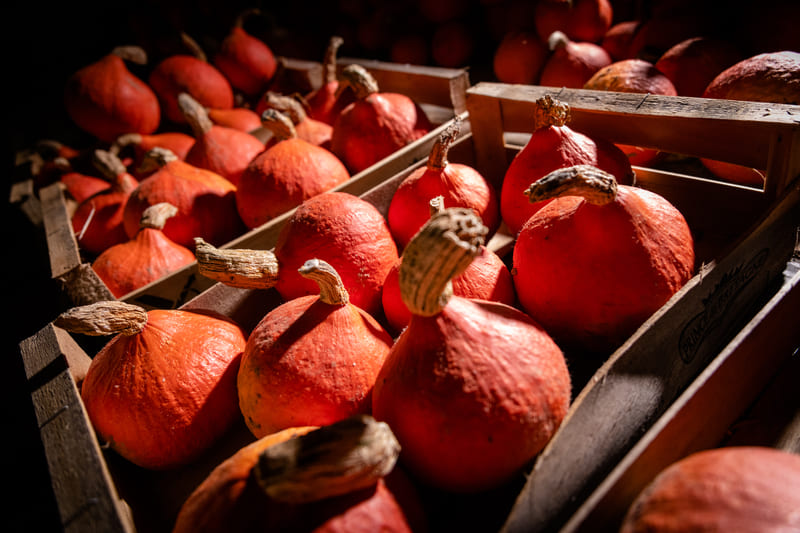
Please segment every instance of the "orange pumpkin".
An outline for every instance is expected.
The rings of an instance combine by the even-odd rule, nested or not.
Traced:
[[[375,319],[363,310],[349,302],[349,296],[334,268],[323,261],[309,259],[299,270],[300,275],[318,284],[320,294],[292,299],[270,311],[252,331],[243,355],[238,377],[239,404],[249,430],[257,437],[294,426],[327,425],[356,414],[368,414],[371,410],[372,391],[376,377],[392,344],[392,338]]]
[[[236,375],[246,338],[240,327],[224,317],[180,310],[146,310],[123,302],[116,301],[97,303],[69,310],[58,317],[55,324],[69,331],[91,335],[114,335],[93,358],[81,387],[81,397],[89,417],[100,439],[127,460],[143,468],[157,470],[176,468],[196,460],[226,433],[240,416],[237,400]]]
[[[696,452],[674,463],[658,474],[636,498],[624,519],[620,529],[620,533],[634,533],[639,532],[664,533],[680,531],[736,531],[742,533],[760,533],[799,530],[800,523],[800,456],[787,451],[757,446],[735,446]]]
[[[611,57],[602,46],[596,43],[583,41],[573,41],[562,32],[556,31],[550,35],[547,42],[550,55],[544,65],[540,75],[539,85],[557,87],[582,88],[588,79],[600,69],[612,63]]]
[[[495,233],[500,224],[499,202],[496,191],[478,171],[466,164],[448,162],[447,158],[450,147],[459,135],[461,126],[460,120],[456,118],[437,140],[428,158],[427,165],[411,172],[400,184],[393,195],[388,209],[387,220],[391,231],[400,248],[404,247],[429,218],[429,204],[431,199],[440,196],[446,207],[470,207],[481,217],[484,224],[489,228],[490,236]]]
[[[129,196],[139,183],[127,170],[122,162],[110,152],[98,149],[95,154],[97,168],[107,177],[110,187],[103,189],[82,201],[72,215],[71,222],[80,249],[91,255],[99,254],[111,246],[127,241],[127,234],[123,223],[124,211]]]
[[[171,55],[161,60],[150,73],[148,81],[158,97],[162,112],[167,119],[177,124],[186,124],[186,119],[178,103],[178,94],[188,93],[203,106],[210,108],[228,109],[234,107],[234,98],[232,86],[226,77],[212,64],[208,62],[205,54],[193,40],[184,34],[184,42],[190,47],[191,53],[180,53]]]
[[[477,492],[499,487],[521,473],[522,469],[546,445],[568,411],[572,386],[563,353],[548,334],[524,313],[515,308],[495,302],[468,299],[453,295],[449,279],[463,271],[480,248],[486,229],[469,209],[449,208],[433,216],[404,251],[400,277],[403,299],[413,314],[407,328],[399,335],[378,377],[373,394],[373,417],[388,423],[401,445],[400,462],[427,485],[454,492]]]
[[[67,80],[64,90],[64,105],[69,116],[79,128],[102,141],[111,142],[122,134],[132,132],[147,134],[153,133],[160,125],[161,111],[159,102],[154,91],[151,87],[128,70],[125,61],[130,60],[146,64],[146,53],[142,49],[135,47],[119,47],[97,61],[79,69]]]
[[[572,40],[599,43],[611,26],[613,18],[613,8],[611,0],[539,0],[536,4],[534,20],[537,33],[542,38],[546,38],[555,31],[562,31]]]
[[[315,145],[320,146],[329,150],[333,127],[326,122],[310,117],[306,111],[303,103],[294,97],[279,94],[268,90],[259,101],[257,111],[261,117],[267,109],[277,110],[289,117],[292,121],[297,137]],[[267,137],[267,143],[273,142],[271,138]]]
[[[255,228],[292,209],[311,197],[331,189],[350,179],[350,175],[343,163],[331,152],[319,146],[300,138],[291,120],[285,115],[273,109],[264,111],[263,124],[272,132],[268,148],[253,158],[243,171],[239,179],[236,194],[237,209],[242,220],[248,228]]]
[[[130,239],[138,233],[140,220],[146,207],[163,202],[170,203],[178,209],[178,213],[168,221],[163,230],[169,238],[181,245],[191,247],[198,236],[216,244],[227,242],[242,234],[245,228],[237,212],[235,196],[236,187],[227,179],[211,171],[194,166],[179,159],[171,151],[161,148],[155,148],[148,153],[146,163],[157,169],[144,178],[130,195],[124,209],[123,224]]]
[[[564,349],[609,355],[693,276],[695,259],[692,234],[682,214],[663,197],[641,188],[618,184],[613,175],[588,165],[577,165],[554,171],[531,184],[526,194],[531,201],[551,200],[525,223],[518,235],[513,254],[513,278],[520,305],[551,334]]]
[[[574,130],[569,126],[570,110],[567,104],[554,100],[548,95],[536,101],[535,129],[526,145],[514,158],[506,171],[501,189],[500,202],[502,219],[506,224],[512,234],[516,235],[528,219],[545,204],[532,204],[520,192],[525,190],[530,184],[553,170],[577,164],[592,164],[615,175],[620,182],[626,184],[634,184],[634,175],[629,159],[617,146],[603,139],[592,138]]]
[[[178,103],[184,115],[186,122],[191,126],[195,141],[185,157],[186,163],[215,173],[229,180],[233,185],[237,185],[242,174],[249,163],[260,153],[265,149],[264,143],[254,136],[239,129],[215,124],[209,117],[208,112],[193,98],[187,93],[180,93],[178,97]]]
[[[341,111],[333,127],[330,148],[342,160],[352,174],[362,171],[433,130],[433,125],[419,104],[403,94],[388,92],[380,92],[377,82],[367,70],[359,65],[355,64],[344,68],[340,83],[349,84],[355,92],[356,100]]]
[[[169,239],[162,231],[166,220],[176,212],[175,207],[165,203],[152,205],[144,211],[139,231],[134,238],[109,247],[92,262],[92,268],[115,297],[119,298],[193,262],[195,258],[193,252]]]
[[[546,62],[548,51],[546,47],[535,33],[524,29],[507,32],[502,38],[494,53],[492,65],[493,72],[498,81],[505,83],[532,85],[538,82],[541,70]]]
[[[306,94],[304,98],[308,107],[308,116],[316,120],[322,121],[332,126],[343,108],[355,100],[352,88],[344,86],[340,89],[337,73],[337,57],[338,51],[344,41],[340,36],[331,36],[323,61],[323,84],[318,88]]]
[[[677,94],[682,96],[701,97],[709,83],[720,73],[742,59],[741,53],[733,42],[720,39],[705,37],[693,37],[680,42],[668,49],[655,63],[655,68],[669,78],[675,87]]]
[[[262,40],[247,32],[244,26],[247,17],[261,14],[259,9],[248,9],[239,14],[233,26],[220,44],[219,49],[213,58],[213,64],[228,80],[233,88],[241,91],[247,96],[255,96],[261,94],[267,87],[272,80],[277,70],[277,62],[274,54],[270,47]]]

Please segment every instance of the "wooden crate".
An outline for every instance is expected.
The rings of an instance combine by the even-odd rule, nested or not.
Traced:
[[[463,115],[465,110],[465,93],[470,84],[466,69],[453,69],[404,65],[371,60],[343,57],[338,60],[339,68],[355,63],[361,64],[375,77],[382,91],[406,94],[420,104],[436,126],[433,131],[358,174],[334,189],[359,195],[417,161],[426,158],[433,144],[443,130],[456,115]],[[94,272],[79,248],[70,221],[72,207],[65,196],[63,186],[57,182],[39,191],[44,229],[50,256],[52,277],[60,282],[72,302],[78,305],[106,299],[114,299],[109,290]],[[196,262],[124,296],[122,300],[149,308],[175,308],[210,287],[210,281],[197,275]],[[236,238],[221,247],[271,248],[288,213]],[[285,59],[283,63],[283,74],[302,86],[319,87],[322,82],[322,68],[318,62]],[[28,202],[17,192],[18,204],[28,206]]]
[[[667,133],[675,122],[703,137],[721,129],[739,129],[739,149],[732,161],[752,161],[769,167],[768,184],[783,183],[763,190],[726,184],[681,173],[637,168],[638,185],[663,194],[684,212],[696,237],[701,267],[697,275],[604,363],[570,361],[576,397],[567,419],[544,451],[521,477],[489,495],[453,496],[432,493],[432,531],[454,526],[483,531],[554,531],[563,527],[626,456],[705,371],[714,374],[715,364],[742,331],[779,290],[794,249],[800,220],[800,185],[793,178],[798,175],[797,161],[786,147],[797,144],[796,126],[784,115],[796,108],[776,105],[774,116],[765,118],[760,106],[738,103],[738,120],[733,122],[715,103],[697,99],[647,99],[648,105],[632,106],[624,95],[575,93],[563,91],[558,96],[572,105],[574,129],[594,122],[589,119],[600,108],[607,121],[593,120],[615,141],[628,140],[624,124],[636,124],[645,132],[636,142],[676,151],[685,145],[681,132]],[[200,462],[178,472],[158,473],[140,471],[99,445],[87,419],[77,391],[90,356],[74,338],[49,324],[20,346],[65,529],[93,528],[108,531],[167,531],[181,501],[215,464],[250,438],[240,427]],[[480,83],[467,90],[467,117],[463,135],[451,149],[448,160],[474,165],[499,185],[505,168],[520,146],[507,143],[512,134],[530,132],[530,111],[536,98],[550,89]],[[248,330],[281,300],[276,291],[243,290],[216,283],[181,306],[187,309],[212,309],[231,317]],[[405,176],[424,163],[424,157],[361,194],[385,215],[393,192]],[[502,231],[489,242],[489,248],[506,255],[513,246],[513,239]],[[755,131],[773,140],[762,161],[755,155],[766,143],[749,141]],[[721,156],[718,148],[698,142],[694,156]],[[672,110],[678,101],[684,110],[679,122],[657,110]],[[778,368],[767,363],[761,373],[768,378]],[[747,385],[758,390],[758,381]]]

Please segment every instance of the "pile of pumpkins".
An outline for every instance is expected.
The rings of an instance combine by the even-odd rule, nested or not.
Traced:
[[[98,193],[67,187],[80,200],[74,226],[80,243],[89,250],[97,223],[119,242],[95,244],[98,258],[146,233],[185,250],[181,261],[197,260],[202,274],[235,287],[277,290],[282,300],[249,331],[213,310],[143,309],[116,300],[67,310],[54,323],[74,333],[112,337],[94,357],[80,388],[87,412],[100,440],[123,458],[146,470],[169,471],[194,463],[242,419],[253,441],[215,468],[191,494],[175,517],[174,531],[246,531],[269,524],[286,530],[343,531],[360,522],[371,530],[423,531],[427,525],[411,480],[449,492],[477,494],[494,490],[521,475],[566,419],[573,393],[568,358],[606,358],[689,280],[696,270],[692,234],[682,215],[666,199],[634,186],[632,159],[621,146],[570,129],[568,105],[548,97],[537,101],[537,129],[509,166],[499,192],[470,166],[448,161],[447,154],[462,125],[456,118],[434,145],[427,164],[407,177],[394,194],[386,217],[364,199],[329,189],[433,128],[417,104],[402,95],[381,93],[367,71],[355,65],[300,100],[270,89],[277,65],[268,48],[236,27],[211,63],[192,55],[170,57],[153,69],[148,84],[131,75],[116,52],[79,71],[68,84],[65,101],[76,124],[109,146],[93,152],[93,161],[110,179]],[[746,449],[741,458],[724,457],[725,482],[744,491],[742,478],[757,462],[796,490],[800,473],[799,458]],[[219,249],[218,245],[290,208],[295,207],[272,250]],[[697,520],[745,523],[724,513],[727,492],[702,492],[685,505],[705,506]],[[374,428],[379,423],[378,447],[363,455],[364,439],[345,446],[341,428]],[[485,245],[503,224],[516,239],[512,258],[500,258]],[[105,268],[114,274],[157,255],[142,248]],[[309,136],[301,142],[300,129],[311,120],[328,125],[326,141],[308,141],[324,127],[308,127]],[[676,487],[647,492],[661,499],[685,496],[688,491],[666,474]],[[289,464],[301,470],[300,479],[263,480]],[[780,500],[748,492],[749,510]],[[797,521],[797,500],[770,516]],[[630,518],[645,521],[653,505],[639,501]],[[327,463],[327,453],[302,454],[302,450],[341,450],[349,452]],[[709,458],[684,472],[714,472]],[[234,106],[233,91],[251,98],[251,106]],[[191,133],[164,130],[164,123],[185,125]],[[113,95],[120,86],[131,92],[121,99]],[[341,42],[333,38],[327,60]],[[253,120],[237,128],[242,115]]]

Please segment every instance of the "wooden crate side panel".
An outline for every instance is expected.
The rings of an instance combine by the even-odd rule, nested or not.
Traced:
[[[75,381],[70,372],[69,360],[80,361],[80,349],[65,332],[49,325],[34,336],[23,341],[20,346],[42,442],[46,455],[54,492],[65,531],[78,533],[85,531],[101,531],[130,533],[134,531],[126,504],[119,499],[103,458],[102,452],[82,403]]]
[[[62,277],[81,264],[81,258],[76,238],[72,230],[71,221],[64,198],[64,189],[58,182],[41,189],[39,195],[42,206],[45,234],[50,255],[52,278]]]
[[[729,429],[765,387],[781,366],[785,364],[800,344],[800,331],[797,327],[796,318],[800,312],[800,274],[796,273],[785,280],[780,290],[698,377],[631,450],[572,517],[561,531],[565,533],[580,531],[617,530],[627,509],[641,490],[662,470],[672,463],[697,451],[716,447],[723,442]]]
[[[548,94],[569,104],[571,111],[570,127],[587,134],[602,137],[615,142],[651,148],[682,155],[711,158],[771,171],[767,179],[789,182],[798,174],[796,156],[787,157],[797,142],[797,106],[724,100],[550,88],[534,86],[510,86],[502,84],[480,83],[469,89],[467,94],[468,110],[476,123],[484,124],[496,119],[497,113],[492,106],[501,105],[502,129],[507,132],[532,132],[535,126],[533,101]],[[494,144],[495,135],[489,140],[494,143],[481,148],[479,165],[492,174],[501,171],[501,147]],[[768,192],[777,192],[777,186],[769,185]]]
[[[796,182],[781,201],[754,231],[745,237],[734,250],[718,263],[698,274],[606,361],[576,398],[564,422],[538,458],[504,528],[506,532],[545,530],[560,527],[653,423],[754,314],[764,295],[774,293],[776,281],[791,258],[800,221],[800,187]]]

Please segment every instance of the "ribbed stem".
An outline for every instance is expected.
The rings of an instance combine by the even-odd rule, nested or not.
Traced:
[[[198,264],[198,273],[211,279],[233,287],[251,289],[269,289],[276,285],[279,273],[279,263],[273,252],[268,250],[229,249],[220,250],[197,236],[194,240],[196,248],[195,254]]]
[[[148,320],[147,311],[141,307],[120,301],[111,300],[98,302],[70,309],[61,314],[53,321],[54,325],[67,331],[90,336],[104,336],[118,334],[130,336],[139,333],[144,327]]]
[[[128,171],[127,170],[124,164],[117,155],[110,151],[97,149],[93,153],[93,164],[103,175],[107,179],[112,182],[116,180],[118,176]]]
[[[262,126],[274,136],[278,140],[283,140],[297,137],[297,133],[293,122],[289,116],[282,112],[276,109],[268,108],[261,114]]]
[[[196,100],[188,93],[183,92],[178,95],[177,101],[179,108],[186,119],[192,130],[195,137],[200,137],[210,130],[213,126],[213,122],[209,117],[205,107]]]
[[[379,88],[376,80],[365,68],[357,64],[352,64],[345,67],[342,71],[339,85],[337,89],[337,95],[343,91],[348,86],[352,88],[357,99],[362,100],[371,94],[379,92]]]
[[[442,310],[452,296],[452,279],[462,273],[479,253],[489,230],[471,208],[449,208],[434,214],[412,239],[404,250],[399,271],[399,280],[402,299],[412,314],[424,316],[433,316]]]
[[[300,503],[310,502],[344,494],[372,486],[393,470],[399,456],[400,445],[388,425],[367,415],[358,415],[325,426],[269,447],[261,453],[254,469],[254,475],[259,485],[270,498],[283,502]]]
[[[564,196],[582,196],[587,202],[597,205],[603,205],[615,201],[618,185],[613,175],[590,165],[576,165],[569,167],[558,169],[550,173],[531,184],[524,193],[531,203],[547,200]]]
[[[431,170],[439,170],[445,168],[448,163],[447,157],[450,147],[459,135],[461,126],[461,121],[460,117],[456,116],[451,123],[439,137],[433,146],[427,162],[427,168]]]
[[[140,220],[140,228],[148,228],[160,230],[163,229],[168,219],[176,215],[178,211],[177,207],[167,202],[161,202],[148,207],[144,211]]]
[[[264,96],[264,100],[268,108],[275,109],[287,115],[292,121],[296,125],[307,118],[307,113],[302,103],[292,96],[280,94],[269,90]]]
[[[323,83],[329,83],[337,80],[337,63],[338,49],[343,45],[343,38],[339,36],[332,36],[327,47],[323,61]]]
[[[161,147],[154,147],[145,153],[140,166],[139,171],[143,173],[149,173],[154,170],[164,167],[168,162],[179,160],[178,156],[169,149]]]
[[[317,258],[306,261],[297,271],[305,278],[313,280],[318,284],[320,290],[319,299],[323,302],[330,305],[344,305],[348,303],[349,299],[349,295],[340,277],[335,269],[328,263]]]
[[[142,47],[134,45],[122,45],[114,48],[111,53],[121,58],[126,61],[140,65],[146,65],[148,60],[146,51]]]

